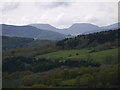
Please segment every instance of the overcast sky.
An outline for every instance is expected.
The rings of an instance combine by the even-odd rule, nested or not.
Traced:
[[[36,2],[35,0],[31,0],[28,2],[20,2],[20,0],[16,0],[16,2],[10,1],[12,0],[6,0],[10,2],[3,2],[1,6],[0,4],[0,9],[2,16],[2,20],[0,20],[0,23],[15,25],[22,25],[33,24],[37,23],[50,24],[56,27],[61,28],[65,28],[70,26],[74,23],[91,23],[100,26],[104,26],[112,24],[118,22],[118,4],[117,2],[113,2],[114,0],[110,0],[112,2],[89,2],[88,1],[84,2],[78,2],[72,1],[62,2],[58,2],[58,0],[54,0],[54,2]],[[46,0],[44,1],[48,1],[50,0]],[[100,0],[102,1],[104,0]],[[114,1],[118,1],[116,0]]]

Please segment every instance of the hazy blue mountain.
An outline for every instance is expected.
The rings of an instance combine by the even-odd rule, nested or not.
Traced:
[[[57,32],[68,35],[78,35],[84,33],[88,31],[95,30],[95,31],[100,29],[101,28],[97,26],[92,24],[84,23],[75,23],[77,24],[73,24],[71,27],[63,29],[59,29],[52,26],[48,24],[34,24],[30,25],[36,27],[40,29],[53,31]]]
[[[111,24],[113,25],[111,25],[101,27],[105,30],[116,29],[120,28],[120,21],[119,23]]]
[[[98,32],[111,30],[115,30],[120,28],[120,23],[114,23],[116,24],[112,24],[107,26],[100,27],[100,29],[98,30],[93,30],[88,32],[82,33],[85,34]]]
[[[76,23],[78,24],[73,24],[69,29],[68,27],[68,32],[73,35],[77,35],[81,34],[85,32],[88,32],[92,30],[97,31],[101,28],[97,26],[92,24],[84,23]]]
[[[86,23],[76,23],[71,26],[71,27],[63,29],[56,28],[48,24],[32,24],[30,25],[36,27],[40,29],[52,31],[57,32],[68,35],[74,35],[85,34],[97,32],[108,30],[112,29],[116,29],[118,27],[118,23],[117,23],[110,25],[102,27],[97,26],[97,25]]]
[[[3,30],[2,34],[5,36],[14,36],[21,37],[32,38],[44,40],[59,40],[63,39],[67,37],[71,37],[71,35],[87,34],[90,33],[98,32],[107,30],[114,29],[118,28],[118,23],[117,23],[110,25],[102,27],[99,27],[99,26],[87,23],[75,23],[77,24],[73,24],[71,27],[63,29],[56,28],[48,24],[34,24],[23,26],[17,26],[7,25],[3,24],[2,26],[4,27],[2,28]]]
[[[58,29],[49,24],[30,24],[30,26],[34,26],[35,27],[43,30],[56,31]]]
[[[64,37],[68,37],[66,35],[56,32],[46,30],[38,29],[38,28],[27,25],[25,26],[18,26],[8,25],[2,24],[2,35],[5,36],[11,36],[22,37],[31,38],[45,40],[60,40],[66,38]]]
[[[67,29],[60,29],[53,26],[49,24],[31,24],[29,25],[35,27],[39,29],[52,31],[64,34],[69,35],[71,34],[69,34]]]

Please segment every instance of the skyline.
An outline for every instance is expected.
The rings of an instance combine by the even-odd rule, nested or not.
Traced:
[[[49,24],[57,28],[67,28],[71,26],[72,24],[77,23],[87,23],[94,24],[100,26],[105,26],[119,22],[118,21],[118,3],[116,2],[5,2],[3,3],[2,4],[2,8],[0,8],[0,9],[2,12],[2,22],[0,22],[2,24],[19,25],[24,25],[40,23],[41,24]]]

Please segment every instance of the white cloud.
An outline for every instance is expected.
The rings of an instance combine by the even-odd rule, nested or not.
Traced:
[[[25,25],[35,23],[47,23],[57,27],[64,28],[64,27],[68,27],[74,23],[92,23],[101,26],[112,24],[117,22],[118,18],[118,3],[116,2],[11,2],[6,4],[6,3],[7,2],[3,3],[3,7],[1,7],[2,12],[3,10],[2,17],[3,21],[1,22],[0,23],[10,24],[19,25]],[[58,0],[53,0],[56,1]]]

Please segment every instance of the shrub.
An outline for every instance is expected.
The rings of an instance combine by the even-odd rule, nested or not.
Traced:
[[[52,86],[48,86],[43,84],[35,84],[34,86],[33,84],[31,88],[52,88]]]
[[[24,76],[21,80],[21,84],[25,86],[30,86],[34,84],[37,84],[39,81],[39,77],[36,75],[26,75],[28,76]]]

